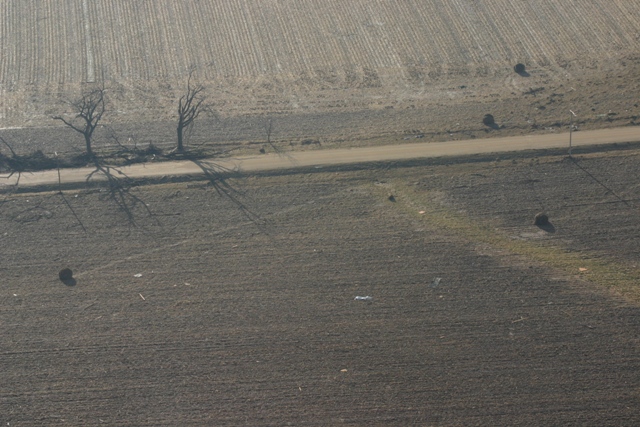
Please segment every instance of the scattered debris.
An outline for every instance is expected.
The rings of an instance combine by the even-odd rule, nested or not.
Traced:
[[[580,267],[579,270],[580,272],[584,272],[589,270],[586,268]]]
[[[356,301],[373,301],[373,297],[371,296],[357,296],[353,299]]]
[[[441,279],[440,277],[436,277],[432,282],[430,286],[430,288],[434,288],[438,287],[441,281]]]
[[[140,296],[142,300],[146,301],[146,299],[140,292],[139,295]]]
[[[142,277],[142,274],[140,273],[134,275],[135,278],[139,278]]]

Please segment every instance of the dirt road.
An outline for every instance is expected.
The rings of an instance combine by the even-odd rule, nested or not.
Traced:
[[[262,171],[302,167],[324,166],[367,162],[403,160],[417,158],[480,154],[528,150],[569,147],[569,133],[553,133],[512,137],[466,140],[436,143],[414,143],[410,144],[344,149],[315,150],[289,153],[285,155],[271,154],[221,159],[216,159],[215,163],[217,170],[250,171]],[[132,178],[204,174],[202,167],[191,161],[175,161],[132,165],[121,169],[123,173]],[[621,128],[574,132],[572,136],[572,147],[640,141],[640,127],[622,127]],[[58,182],[58,171],[53,170],[35,173],[23,174],[20,178],[20,186],[30,186],[54,184]],[[81,168],[61,171],[60,179],[63,184],[85,181],[94,168]],[[0,176],[0,188],[13,185],[17,182],[17,175],[9,177],[5,174]],[[99,175],[91,179],[100,179]]]

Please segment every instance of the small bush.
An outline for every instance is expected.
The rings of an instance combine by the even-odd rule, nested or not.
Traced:
[[[487,126],[491,126],[495,124],[495,120],[492,114],[486,114],[483,119],[483,124]]]
[[[519,74],[524,73],[526,68],[524,64],[520,63],[519,63],[515,65],[514,70],[515,72]]]
[[[539,226],[545,226],[549,225],[549,219],[547,214],[543,213],[539,213],[535,215],[534,220],[534,225]]]
[[[71,280],[73,278],[73,274],[71,269],[67,268],[63,268],[65,269],[60,270],[59,275],[59,279],[64,282],[65,281]]]

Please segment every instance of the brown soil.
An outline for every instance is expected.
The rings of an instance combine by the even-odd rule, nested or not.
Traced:
[[[13,426],[170,425],[356,425],[527,426],[554,425],[631,426],[640,424],[638,334],[640,315],[635,294],[606,290],[608,275],[590,271],[601,263],[638,275],[638,151],[587,154],[572,161],[562,157],[435,160],[357,169],[308,170],[296,174],[252,176],[230,182],[248,212],[204,182],[143,186],[132,190],[147,204],[152,216],[140,205],[134,208],[135,227],[100,189],[74,193],[5,195],[0,203],[0,270],[2,274],[0,360],[0,424]],[[547,211],[555,230],[542,230],[530,224],[534,214]],[[69,266],[76,282],[66,285],[57,280],[59,269]],[[373,301],[355,301],[355,296],[373,296]]]
[[[376,94],[354,88],[340,87],[326,91],[320,87],[308,93],[309,101],[319,103],[309,110],[288,110],[277,103],[266,105],[258,113],[248,108],[231,111],[216,107],[217,118],[203,116],[196,122],[187,147],[205,149],[213,153],[258,153],[261,148],[272,151],[267,143],[269,120],[272,124],[271,141],[284,149],[309,149],[309,141],[318,142],[310,147],[345,147],[418,141],[438,141],[568,131],[571,109],[577,114],[573,124],[579,130],[639,124],[640,62],[639,58],[630,58],[593,69],[572,66],[561,72],[532,68],[528,78],[515,74],[512,69],[496,70],[493,76],[476,76],[449,74],[427,85],[429,94],[409,101],[398,98],[398,94]],[[144,148],[151,144],[166,149],[175,147],[175,125],[171,113],[174,99],[149,90],[156,98],[151,110],[141,109],[124,117],[114,112],[123,101],[112,100],[104,124],[95,134],[95,146],[97,150],[118,148],[118,143],[130,147]],[[3,129],[1,134],[20,154],[40,150],[49,155],[55,153],[68,156],[81,154],[84,148],[82,136],[45,117],[25,127]],[[482,121],[486,114],[494,115],[495,123],[492,127],[485,126]],[[337,104],[327,101],[327,97],[337,100],[356,100]],[[223,94],[216,94],[216,101],[225,103]],[[380,107],[375,102],[388,102]]]

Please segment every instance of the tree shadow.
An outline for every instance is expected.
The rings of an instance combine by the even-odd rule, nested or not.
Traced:
[[[569,158],[573,163],[594,181],[601,186],[615,197],[620,202],[631,208],[632,206],[630,205],[628,200],[626,200],[620,196],[612,189],[602,182],[586,169],[581,165],[579,164],[577,159],[570,155]]]
[[[263,231],[265,221],[258,214],[254,212],[244,203],[242,199],[248,196],[238,188],[233,186],[228,179],[238,175],[237,171],[220,165],[215,162],[197,159],[188,159],[193,163],[200,168],[209,183],[216,191],[219,195],[228,199],[237,207],[246,218]]]
[[[26,168],[22,157],[17,154],[12,147],[4,138],[0,137],[0,142],[10,150],[12,156],[6,156],[0,152],[0,170],[9,170],[9,175],[3,178],[8,180],[17,174],[16,183],[7,187],[10,189],[6,192],[10,193],[18,189],[22,173],[26,171]]]
[[[133,181],[123,172],[119,168],[102,164],[97,157],[94,161],[95,170],[88,174],[86,180],[87,184],[95,175],[102,175],[107,180],[109,197],[124,214],[130,226],[140,228],[139,224],[136,220],[135,211],[137,207],[141,206],[146,212],[149,218],[153,218],[156,224],[160,225],[159,219],[155,218],[152,212],[146,203],[138,196],[131,192]]]
[[[521,71],[516,71],[516,73],[522,77],[529,77],[531,76],[530,73],[529,73],[525,70]]]

